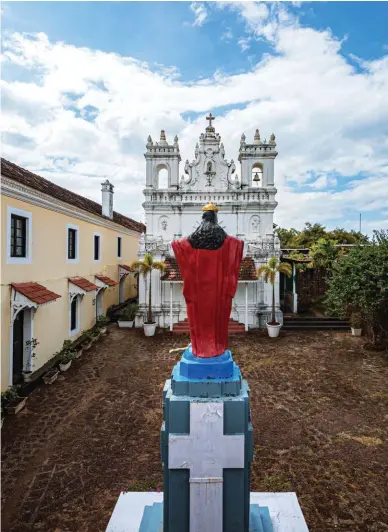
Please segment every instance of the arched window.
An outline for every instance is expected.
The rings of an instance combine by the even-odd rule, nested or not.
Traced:
[[[167,189],[168,187],[168,170],[165,168],[160,168],[158,172],[158,188],[161,189]]]
[[[257,188],[263,186],[263,165],[260,163],[255,163],[252,168],[251,183],[251,187]]]

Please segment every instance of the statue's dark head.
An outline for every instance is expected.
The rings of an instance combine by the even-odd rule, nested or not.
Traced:
[[[227,235],[225,231],[218,225],[217,214],[217,210],[214,209],[205,210],[202,216],[202,221],[198,228],[188,237],[188,240],[194,249],[200,249],[215,250],[221,247]]]

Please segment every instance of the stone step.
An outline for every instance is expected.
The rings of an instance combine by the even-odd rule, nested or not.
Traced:
[[[234,320],[230,319],[228,326],[228,334],[242,334],[246,333],[244,324],[238,322]],[[172,334],[179,335],[184,334],[189,335],[190,333],[188,321],[186,318],[184,321],[174,324]]]
[[[284,324],[281,330],[306,331],[315,331],[334,330],[346,332],[350,332],[350,328],[349,325],[338,325],[334,324],[328,325],[318,325],[312,324],[307,326],[307,325]]]
[[[348,320],[342,320],[341,318],[335,317],[329,317],[323,316],[325,317],[305,316],[286,316],[288,315],[284,316],[284,322],[289,322],[293,321],[298,322],[302,321],[315,322],[329,321],[331,322],[333,321],[348,322]]]

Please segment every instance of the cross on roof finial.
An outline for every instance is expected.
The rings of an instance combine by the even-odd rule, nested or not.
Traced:
[[[212,113],[210,113],[209,116],[206,117],[206,120],[209,120],[209,126],[207,127],[212,127],[212,120],[213,120],[216,118],[212,116]]]

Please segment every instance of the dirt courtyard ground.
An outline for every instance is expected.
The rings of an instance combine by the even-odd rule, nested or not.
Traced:
[[[38,386],[31,395],[24,410],[15,417],[6,418],[2,432],[2,532],[97,532],[104,531],[121,490],[133,491],[163,488],[159,448],[159,432],[162,418],[161,399],[162,387],[178,357],[168,355],[169,348],[185,346],[187,338],[160,334],[153,338],[145,338],[141,331],[119,329],[112,325],[109,334],[92,350],[85,354],[52,386]],[[269,340],[264,333],[232,337],[229,344],[250,386],[255,445],[251,490],[256,491],[296,491],[310,531],[388,532],[388,357],[380,353],[369,353],[362,350],[363,340],[343,333],[300,333],[286,333],[277,340]]]

